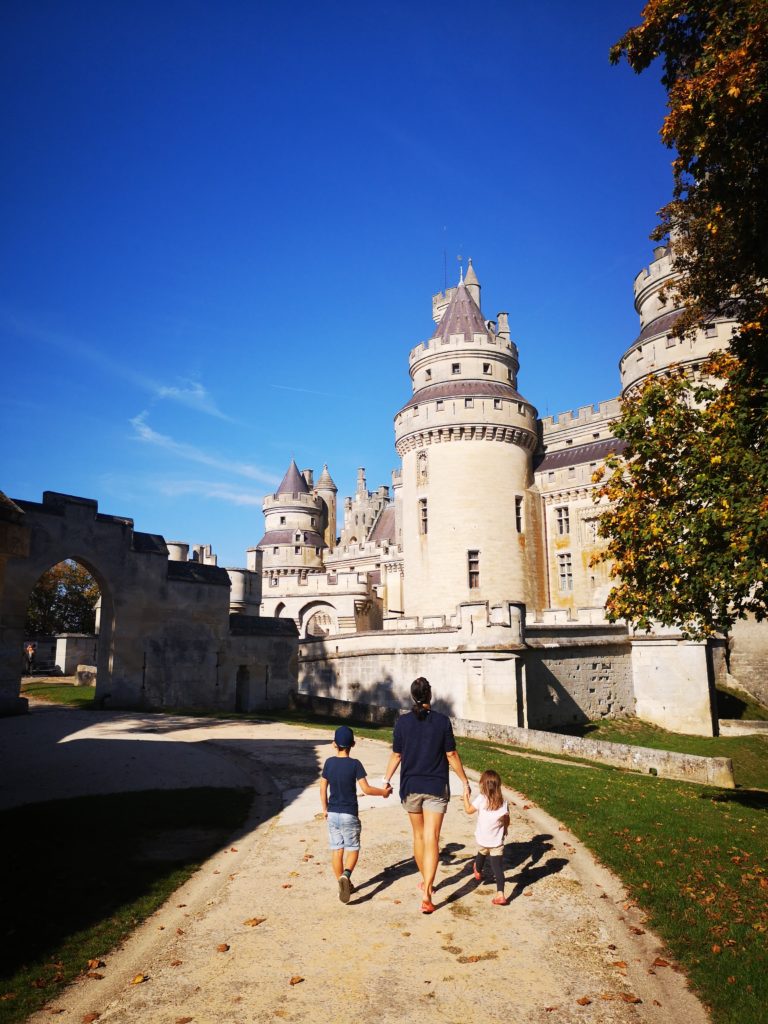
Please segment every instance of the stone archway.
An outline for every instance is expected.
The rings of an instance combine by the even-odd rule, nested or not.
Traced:
[[[301,637],[311,639],[320,639],[338,632],[338,617],[335,607],[327,602],[315,601],[303,607],[299,616]]]
[[[167,564],[167,549],[162,537],[134,532],[131,519],[99,514],[96,501],[45,491],[42,503],[19,501],[13,503],[15,513],[8,513],[25,535],[25,542],[5,559],[4,573],[0,583],[0,712],[25,711],[27,702],[19,697],[21,678],[21,655],[27,606],[33,588],[43,573],[54,564],[70,559],[84,566],[97,582],[101,593],[100,627],[97,668],[97,698],[114,692],[115,670],[127,679],[131,674],[128,646],[145,614],[137,610],[151,561],[159,569],[159,559],[150,557],[163,555],[163,575]],[[114,640],[118,625],[126,641],[124,652],[116,652]],[[121,594],[120,606],[116,607],[115,596]]]

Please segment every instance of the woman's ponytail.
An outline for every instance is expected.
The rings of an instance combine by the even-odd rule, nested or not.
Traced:
[[[427,716],[429,709],[423,705],[431,703],[431,687],[427,679],[423,677],[418,677],[411,685],[411,695],[413,702],[413,706],[412,711],[419,720],[424,720]]]

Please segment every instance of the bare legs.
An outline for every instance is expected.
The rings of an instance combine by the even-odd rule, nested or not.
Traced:
[[[331,851],[332,869],[337,880],[339,879],[345,869],[352,871],[356,865],[359,857],[359,850],[347,850],[340,849]]]
[[[444,815],[437,812],[425,810],[423,812],[413,813],[409,812],[409,817],[413,833],[413,844],[414,858],[422,876],[424,900],[431,903],[434,880],[437,871],[439,852],[439,841]]]

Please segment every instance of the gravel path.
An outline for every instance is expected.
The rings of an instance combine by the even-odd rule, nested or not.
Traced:
[[[182,785],[253,785],[258,795],[248,824],[119,949],[105,957],[104,980],[81,979],[31,1021],[79,1022],[94,1012],[104,1024],[250,1024],[261,1022],[433,1021],[448,1024],[511,1022],[643,1022],[705,1024],[707,1016],[674,966],[653,965],[656,958],[669,959],[617,882],[560,824],[515,793],[506,851],[509,906],[492,907],[493,886],[472,881],[473,826],[461,807],[458,784],[445,822],[435,915],[421,916],[407,818],[396,799],[362,798],[363,850],[354,879],[357,889],[348,905],[340,904],[328,861],[325,823],[319,815],[318,780],[321,763],[331,752],[327,732],[271,723],[220,722],[140,714],[90,713],[36,706],[29,717],[0,721],[0,806],[78,793]],[[355,750],[373,781],[381,776],[389,751],[381,742],[361,739]],[[130,984],[139,972],[147,981]]]

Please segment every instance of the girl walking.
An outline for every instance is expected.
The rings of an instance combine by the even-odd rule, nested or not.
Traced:
[[[503,853],[504,841],[509,824],[509,809],[502,793],[500,776],[494,771],[488,769],[482,773],[480,780],[480,791],[471,802],[469,783],[465,787],[463,797],[465,810],[469,815],[478,814],[475,836],[478,846],[478,851],[473,864],[473,874],[478,883],[482,881],[486,858],[490,860],[490,865],[498,891],[491,902],[498,906],[506,905],[504,873],[503,868]]]

